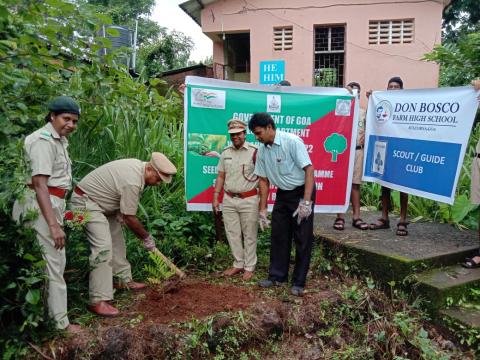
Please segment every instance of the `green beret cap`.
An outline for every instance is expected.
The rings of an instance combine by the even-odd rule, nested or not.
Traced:
[[[48,110],[52,112],[61,113],[68,113],[80,115],[80,108],[78,104],[70,97],[66,96],[60,96],[51,100],[48,104]]]

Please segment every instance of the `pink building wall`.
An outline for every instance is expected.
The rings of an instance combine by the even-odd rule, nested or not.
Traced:
[[[259,83],[259,62],[267,60],[285,60],[285,76],[293,85],[308,86],[313,85],[314,57],[314,28],[319,25],[345,25],[345,84],[351,81],[358,81],[362,86],[362,94],[366,89],[383,90],[389,77],[400,75],[404,81],[405,88],[419,88],[438,87],[438,65],[420,60],[424,54],[430,52],[441,40],[441,21],[444,4],[435,1],[421,2],[410,0],[399,2],[391,1],[387,4],[376,4],[378,0],[362,0],[354,2],[347,0],[330,1],[326,0],[250,0],[246,2],[242,0],[219,0],[205,6],[201,14],[202,31],[214,40],[213,53],[214,62],[224,64],[222,33],[250,32],[251,69],[250,82]],[[414,19],[414,41],[410,44],[380,45],[368,45],[369,20],[396,20],[398,19]],[[293,26],[293,49],[286,51],[273,51],[273,27]],[[362,5],[350,5],[353,3],[362,3]],[[361,102],[365,102],[364,95]]]

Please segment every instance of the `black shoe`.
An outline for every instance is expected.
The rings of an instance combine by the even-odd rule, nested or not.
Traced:
[[[277,287],[282,285],[282,283],[277,281],[273,281],[268,279],[265,279],[258,282],[258,286],[262,287],[263,288]]]
[[[291,294],[295,296],[299,296],[300,297],[304,295],[304,288],[299,286],[292,286],[291,290]]]

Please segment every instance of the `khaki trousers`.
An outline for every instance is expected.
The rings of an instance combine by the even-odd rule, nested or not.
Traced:
[[[24,200],[15,200],[12,217],[15,221],[19,222],[22,216],[27,214],[28,211],[37,211],[39,215],[37,219],[25,223],[25,225],[33,228],[36,232],[36,237],[39,244],[42,249],[42,256],[46,263],[45,271],[48,277],[48,285],[47,289],[48,293],[47,301],[49,314],[56,322],[57,329],[64,329],[69,325],[69,321],[67,313],[67,287],[63,276],[65,268],[66,262],[65,248],[59,250],[55,248],[55,244],[50,232],[49,227],[41,212],[37,201],[35,192],[28,189]],[[62,226],[65,208],[65,201],[51,194],[50,198],[57,221]]]
[[[126,252],[125,241],[122,230],[121,224],[117,219],[117,214],[105,215],[100,207],[86,195],[80,196],[74,192],[71,199],[71,205],[73,209],[79,208],[86,209],[90,214],[90,219],[85,227],[90,246],[91,253],[89,258],[91,269],[89,279],[89,297],[90,304],[94,304],[100,301],[108,301],[113,299],[113,276],[118,277],[120,282],[128,282],[132,280],[131,269],[130,264],[126,258]]]
[[[223,219],[227,238],[234,258],[233,267],[244,269],[247,271],[254,271],[257,260],[256,249],[257,243],[258,221],[258,205],[259,199],[258,195],[249,197],[244,199],[238,198],[233,198],[225,194],[223,198]]]

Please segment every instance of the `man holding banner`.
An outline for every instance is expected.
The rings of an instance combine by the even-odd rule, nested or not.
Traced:
[[[471,167],[471,188],[470,199],[473,204],[480,204],[480,138],[477,144],[475,152]],[[472,258],[466,258],[462,266],[466,268],[476,268],[480,267],[480,254]],[[476,91],[480,90],[480,79],[472,81],[472,85],[473,85]],[[480,216],[479,219],[479,224],[478,235],[480,241]],[[479,99],[480,102],[480,96]]]
[[[364,149],[365,129],[365,123],[366,111],[362,108],[360,108],[360,113],[358,123],[358,129],[356,141],[354,168],[352,182],[351,196],[350,198],[352,206],[352,226],[361,230],[368,230],[369,225],[360,218],[360,187],[362,182]],[[334,222],[333,228],[337,230],[344,230],[345,224],[345,220],[342,213],[337,213],[337,217]],[[361,88],[359,82],[351,82],[346,86],[349,91],[353,89],[357,90],[357,97],[360,101],[360,92]]]
[[[406,235],[407,193],[436,201],[453,204],[455,200],[456,189],[473,122],[478,105],[477,95],[470,86],[452,88],[403,90],[403,83],[400,78],[392,78],[388,85],[388,90],[402,90],[400,91],[375,91],[369,98],[366,126],[365,149],[365,160],[363,180],[375,182],[383,186],[382,193],[382,218],[371,227],[375,229],[388,227],[388,206],[390,202],[389,193],[391,188],[401,192],[400,201],[401,213],[396,235]]]
[[[295,265],[293,274],[291,291],[292,295],[303,296],[307,273],[309,267],[313,242],[313,205],[315,201],[314,172],[313,166],[303,141],[296,135],[277,130],[272,117],[267,113],[254,113],[248,124],[249,128],[260,142],[265,145],[259,147],[255,170],[255,174],[259,176],[260,201],[259,210],[259,218],[261,229],[270,224],[267,218],[267,201],[270,182],[278,188],[272,214],[272,226],[270,256],[270,263],[268,279],[260,281],[259,286],[266,288],[280,285],[288,280],[292,236],[295,243],[296,251]]]
[[[370,224],[370,229],[373,230],[384,229],[388,229],[390,225],[388,214],[391,207],[391,189],[385,186],[382,186],[381,191],[382,217],[375,223]],[[397,225],[396,236],[408,236],[408,231],[407,229],[408,223],[406,220],[407,214],[408,198],[408,194],[400,191],[400,220]],[[394,77],[389,80],[387,87],[387,90],[399,90],[403,89],[403,80],[399,77]]]
[[[222,153],[218,165],[218,175],[216,180],[212,206],[215,213],[219,213],[219,194],[224,189],[223,206],[223,218],[226,234],[234,259],[233,266],[224,272],[224,276],[232,276],[244,271],[243,280],[247,281],[252,279],[257,259],[256,249],[258,226],[258,197],[257,193],[258,177],[254,175],[255,163],[257,148],[246,141],[246,129],[247,125],[243,120],[232,119],[227,124],[232,144],[226,147]]]

